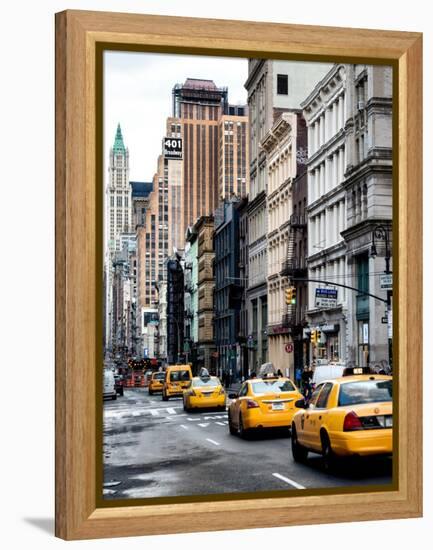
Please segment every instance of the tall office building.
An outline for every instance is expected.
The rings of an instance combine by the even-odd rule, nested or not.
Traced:
[[[123,232],[129,232],[131,228],[131,189],[129,183],[129,152],[124,143],[120,123],[118,125],[113,146],[110,150],[108,171],[109,173],[109,181],[106,190],[106,224],[107,232],[108,248],[112,253],[116,248],[116,238]]]
[[[234,196],[242,198],[247,195],[249,187],[248,159],[249,155],[249,140],[247,106],[235,106],[229,105],[227,114],[221,116],[219,126],[219,165],[218,169],[219,181],[219,200],[229,199]]]
[[[183,141],[183,185],[182,208],[183,218],[182,233],[183,237],[188,226],[193,224],[197,218],[203,215],[208,215],[214,212],[219,200],[218,179],[218,145],[220,120],[223,114],[227,112],[228,104],[228,93],[227,88],[218,88],[212,80],[187,78],[184,84],[176,84],[173,89],[173,116],[177,122],[173,120],[173,124],[180,124]]]
[[[114,268],[113,263],[116,259],[115,254],[121,252],[121,244],[120,235],[131,231],[131,189],[129,183],[129,152],[124,143],[120,124],[118,124],[113,145],[110,150],[108,171],[109,175],[108,182],[105,191],[105,234],[104,239],[106,243],[104,267],[106,283],[105,288],[105,304],[104,308],[105,314],[104,324],[105,330],[105,340],[107,348],[111,348],[113,343],[113,336],[115,329],[113,298]]]

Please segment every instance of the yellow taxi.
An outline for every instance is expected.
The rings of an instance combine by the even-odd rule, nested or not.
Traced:
[[[156,392],[162,392],[164,382],[165,378],[165,372],[161,371],[157,372],[155,372],[151,374],[149,381],[148,388],[149,395],[153,395]]]
[[[333,467],[336,457],[351,456],[363,456],[385,454],[392,454],[392,376],[369,374],[356,374],[360,369],[346,369],[346,376],[324,381],[317,386],[308,405],[302,399],[295,405],[303,408],[295,414],[292,424],[292,450],[294,461],[305,462],[309,451],[322,454],[324,458],[324,465],[326,469]]]
[[[182,397],[185,389],[189,388],[192,378],[192,373],[190,365],[186,364],[179,364],[177,365],[171,365],[166,368],[165,377],[162,390],[162,400],[166,401],[171,397]]]
[[[183,402],[184,410],[188,411],[195,408],[214,408],[224,410],[226,409],[226,395],[223,387],[219,379],[215,376],[203,375],[205,376],[193,377],[190,388],[184,391],[183,396]]]
[[[298,410],[295,406],[295,402],[299,400],[302,396],[298,389],[290,379],[283,377],[278,377],[270,375],[262,378],[254,378],[246,381],[242,384],[238,394],[230,394],[229,398],[233,399],[229,406],[228,414],[229,430],[232,435],[238,434],[245,438],[252,429],[271,428],[290,428],[293,416]]]

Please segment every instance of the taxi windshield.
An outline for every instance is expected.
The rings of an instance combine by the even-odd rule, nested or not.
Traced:
[[[159,372],[155,374],[154,374],[153,378],[156,379],[157,379],[161,380],[165,378],[165,373],[163,372]]]
[[[195,387],[216,386],[220,386],[220,382],[219,379],[215,377],[210,377],[212,378],[204,378],[194,379],[192,385]]]
[[[339,406],[353,405],[367,403],[392,401],[392,380],[365,380],[345,383],[340,386],[338,405]]]
[[[177,371],[172,371],[170,374],[170,381],[189,381],[190,379],[190,372],[187,370],[175,370]]]
[[[295,391],[295,387],[290,380],[284,380],[279,379],[275,380],[271,380],[254,382],[252,384],[252,389],[254,394],[274,393],[287,392]]]

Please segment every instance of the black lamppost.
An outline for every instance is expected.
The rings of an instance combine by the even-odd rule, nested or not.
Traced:
[[[372,235],[372,244],[370,252],[370,256],[374,258],[377,256],[376,240],[385,241],[385,274],[391,274],[390,267],[390,261],[391,253],[389,243],[389,234],[388,230],[384,225],[378,224],[373,228]]]
[[[384,273],[388,275],[392,274],[390,268],[391,248],[390,250],[389,232],[388,228],[381,224],[374,226],[372,232],[372,244],[370,252],[370,256],[373,258],[377,257],[376,241],[384,241],[385,245],[385,269]],[[390,317],[392,314],[392,290],[387,289],[387,307],[388,329],[389,331]],[[389,365],[392,369],[392,338],[388,333],[388,343]]]

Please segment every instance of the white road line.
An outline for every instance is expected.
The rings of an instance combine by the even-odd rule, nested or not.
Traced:
[[[132,416],[136,417],[141,415],[143,413],[136,411],[134,412],[132,412]]]
[[[223,421],[224,425],[228,425],[228,421],[224,421],[224,423]]]
[[[214,423],[222,426],[226,425],[222,422],[218,421],[217,421]]]
[[[150,409],[150,412],[152,416],[159,416],[159,414],[158,409]]]
[[[291,485],[298,489],[305,489],[307,488],[290,479],[278,473],[273,473],[272,475],[277,478],[285,482],[286,483]]]
[[[203,427],[203,428],[209,426],[209,423],[199,423],[198,426]]]
[[[181,424],[180,427],[186,430],[190,429],[186,426]]]
[[[208,441],[217,446],[221,446],[219,445],[221,444],[211,439],[207,438],[206,437],[206,441]]]
[[[175,412],[174,408],[167,408],[167,412],[170,414],[176,414],[176,410]]]

